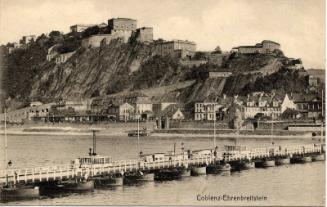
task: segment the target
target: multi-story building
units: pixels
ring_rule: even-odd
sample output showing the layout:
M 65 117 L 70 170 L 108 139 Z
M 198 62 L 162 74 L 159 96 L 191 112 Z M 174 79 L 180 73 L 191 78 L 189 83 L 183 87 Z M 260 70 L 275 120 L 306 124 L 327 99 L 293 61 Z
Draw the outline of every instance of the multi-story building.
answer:
M 135 93 L 125 97 L 124 102 L 131 104 L 135 109 L 135 113 L 141 115 L 142 119 L 147 119 L 149 115 L 149 113 L 153 113 L 153 105 L 149 97 L 141 93 Z
M 129 39 L 136 30 L 137 26 L 137 21 L 133 19 L 125 18 L 114 18 L 108 20 L 108 27 L 109 31 L 112 36 L 112 38 L 123 38 L 123 39 L 125 43 L 128 42 Z
M 117 118 L 118 120 L 122 121 L 126 120 L 125 121 L 131 120 L 134 116 L 135 112 L 135 109 L 131 104 L 127 103 L 124 103 L 120 104 L 113 104 L 108 107 L 108 112 L 107 110 L 108 115 L 111 115 Z
M 49 113 L 51 109 L 51 107 L 55 105 L 55 103 L 49 103 L 47 104 L 38 104 L 28 107 L 12 111 L 7 112 L 7 114 L 0 114 L 0 122 L 2 122 L 6 119 L 7 122 L 12 123 L 22 123 L 26 121 L 32 120 L 35 117 L 43 117 L 48 116 Z
M 218 118 L 216 117 L 220 107 L 222 107 L 222 105 L 221 105 L 216 102 L 209 102 L 203 101 L 205 102 L 196 102 L 195 105 L 195 120 L 214 120 Z
M 258 43 L 254 46 L 242 46 L 234 47 L 233 49 L 237 50 L 240 53 L 247 54 L 258 53 L 262 53 L 264 54 L 273 52 L 276 49 L 280 49 L 280 45 L 279 43 L 268 40 L 264 40 L 260 43 Z
M 110 31 L 114 30 L 115 31 L 119 30 L 128 31 L 135 31 L 137 27 L 137 20 L 132 19 L 128 18 L 113 18 L 108 20 L 108 27 Z
M 281 105 L 282 105 L 282 101 L 278 99 L 275 95 L 276 94 L 269 94 L 259 93 L 261 94 L 249 95 L 248 97 L 246 101 L 245 100 L 244 113 L 244 117 L 247 118 L 252 118 L 256 116 L 257 114 L 261 114 L 264 116 L 272 117 L 275 118 L 279 116 L 283 113 Z
M 316 94 L 307 94 L 293 93 L 290 98 L 294 103 L 295 105 L 295 109 L 297 110 L 301 113 L 302 117 L 309 118 L 317 118 L 321 117 L 322 111 L 322 106 L 323 106 L 321 97 L 320 97 Z
M 158 42 L 156 44 L 156 54 L 163 56 L 169 55 L 172 56 L 180 58 L 191 57 L 193 57 L 195 53 L 196 49 L 196 43 L 188 41 L 180 40 L 174 40 L 170 41 L 166 41 Z

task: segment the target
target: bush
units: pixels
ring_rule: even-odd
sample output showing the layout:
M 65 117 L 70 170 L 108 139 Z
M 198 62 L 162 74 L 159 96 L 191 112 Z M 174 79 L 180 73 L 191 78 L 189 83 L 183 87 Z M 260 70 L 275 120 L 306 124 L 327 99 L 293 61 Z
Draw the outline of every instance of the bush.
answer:
M 97 26 L 92 26 L 94 27 L 90 27 L 85 30 L 82 34 L 83 39 L 84 38 L 89 37 L 93 35 L 99 34 L 100 32 L 100 28 Z
M 300 114 L 300 112 L 294 109 L 289 109 L 289 108 L 287 109 L 283 112 L 281 117 L 284 119 L 294 119 L 298 117 L 296 116 Z

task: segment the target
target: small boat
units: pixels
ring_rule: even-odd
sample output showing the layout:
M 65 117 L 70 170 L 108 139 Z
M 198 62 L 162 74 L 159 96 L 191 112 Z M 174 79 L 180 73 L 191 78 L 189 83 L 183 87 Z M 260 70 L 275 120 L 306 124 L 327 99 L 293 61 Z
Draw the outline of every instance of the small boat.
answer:
M 146 130 L 139 130 L 141 131 L 135 130 L 130 130 L 132 131 L 128 131 L 128 136 L 131 137 L 144 136 L 142 137 L 146 136 L 149 136 L 150 133 Z

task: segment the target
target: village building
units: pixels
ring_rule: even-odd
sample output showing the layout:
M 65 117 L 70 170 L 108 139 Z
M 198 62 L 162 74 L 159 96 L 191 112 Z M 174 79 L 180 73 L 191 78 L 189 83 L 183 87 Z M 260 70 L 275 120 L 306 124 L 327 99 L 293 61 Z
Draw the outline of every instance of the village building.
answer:
M 161 112 L 159 116 L 162 117 L 166 117 L 172 120 L 184 120 L 185 118 L 184 113 L 181 111 L 183 110 L 182 107 L 176 104 L 172 104 L 167 107 Z
M 322 99 L 316 94 L 307 94 L 293 93 L 290 98 L 293 102 L 295 105 L 295 109 L 300 112 L 302 117 L 305 118 L 313 118 L 317 119 L 317 118 L 321 117 L 322 111 Z
M 51 109 L 51 107 L 55 105 L 55 103 L 51 103 L 39 105 L 39 103 L 35 104 L 37 105 L 31 104 L 34 106 L 27 107 L 20 109 L 7 112 L 6 117 L 7 122 L 10 123 L 22 123 L 30 121 L 34 119 L 34 117 L 47 116 L 48 116 L 49 113 Z M 0 122 L 4 122 L 5 120 L 5 114 L 0 114 Z
M 309 75 L 308 79 L 308 83 L 310 87 L 317 87 L 318 85 L 318 78 L 312 75 Z
M 127 103 L 124 103 L 120 104 L 113 104 L 108 107 L 108 111 L 107 112 L 109 116 L 112 116 L 116 118 L 116 120 L 125 121 L 131 120 L 134 118 L 135 110 L 135 109 L 131 104 Z
M 285 94 L 284 98 L 281 105 L 281 111 L 282 113 L 288 109 L 295 109 L 296 107 L 296 106 L 293 101 L 292 98 L 291 100 L 288 94 Z
M 204 101 L 202 102 L 196 102 L 194 106 L 195 117 L 193 118 L 197 121 L 204 120 L 217 120 L 217 114 L 222 105 L 214 101 Z
M 57 56 L 56 56 L 55 60 L 56 64 L 59 64 L 64 63 L 75 54 L 75 51 L 74 51 L 72 52 L 71 52 L 60 54 Z
M 162 56 L 166 56 L 168 55 L 173 56 L 178 58 L 193 57 L 195 53 L 196 49 L 196 43 L 188 41 L 180 40 L 174 40 L 170 41 L 167 41 L 157 42 L 155 48 L 155 53 Z
M 48 49 L 47 57 L 46 55 L 47 62 L 48 61 L 50 61 L 55 58 L 58 54 L 57 49 L 60 45 L 61 44 L 56 44 L 52 46 Z
M 63 101 L 60 105 L 56 106 L 56 109 L 59 111 L 64 111 L 71 110 L 75 112 L 85 113 L 86 111 L 90 109 L 90 106 L 89 101 L 85 100 L 86 101 L 79 101 L 65 100 L 67 101 Z
M 234 47 L 233 49 L 238 51 L 239 53 L 246 54 L 260 53 L 264 54 L 271 53 L 275 50 L 278 49 L 278 50 L 280 49 L 280 45 L 279 43 L 268 40 L 264 40 L 260 43 L 258 43 L 254 46 L 242 46 Z
M 248 96 L 246 102 L 245 100 L 244 113 L 244 118 L 254 118 L 256 115 L 261 114 L 264 116 L 269 117 L 275 118 L 281 116 L 282 112 L 282 106 L 281 108 L 282 101 L 278 99 L 275 95 L 276 94 L 268 94 L 263 93 L 259 94 L 251 95 Z
M 150 118 L 153 114 L 153 106 L 151 101 L 149 97 L 141 93 L 133 93 L 135 94 L 131 94 L 125 97 L 124 102 L 131 104 L 135 109 L 135 114 L 141 115 L 141 119 L 146 119 Z

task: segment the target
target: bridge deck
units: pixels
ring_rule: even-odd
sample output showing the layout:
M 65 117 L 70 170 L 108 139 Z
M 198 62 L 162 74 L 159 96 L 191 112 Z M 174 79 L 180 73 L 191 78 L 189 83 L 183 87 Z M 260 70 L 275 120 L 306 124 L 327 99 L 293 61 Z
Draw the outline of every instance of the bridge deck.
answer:
M 316 153 L 321 153 L 323 150 L 323 145 L 317 144 L 309 144 L 307 145 L 302 145 L 278 147 L 257 148 L 246 151 L 218 151 L 216 158 L 212 155 L 201 156 L 201 155 L 188 159 L 188 157 L 168 160 L 149 162 L 145 162 L 141 160 L 124 160 L 111 162 L 110 164 L 95 164 L 91 167 L 83 168 L 76 167 L 70 164 L 64 165 L 48 166 L 20 169 L 0 170 L 0 185 L 3 185 L 7 181 L 13 183 L 30 183 L 55 180 L 70 179 L 77 177 L 94 176 L 100 175 L 121 173 L 137 171 L 154 170 L 163 169 L 172 167 L 183 166 L 201 165 L 205 164 L 207 165 L 216 161 L 223 161 L 228 162 L 242 160 L 256 160 L 264 158 L 283 156 L 289 156 L 302 155 Z

